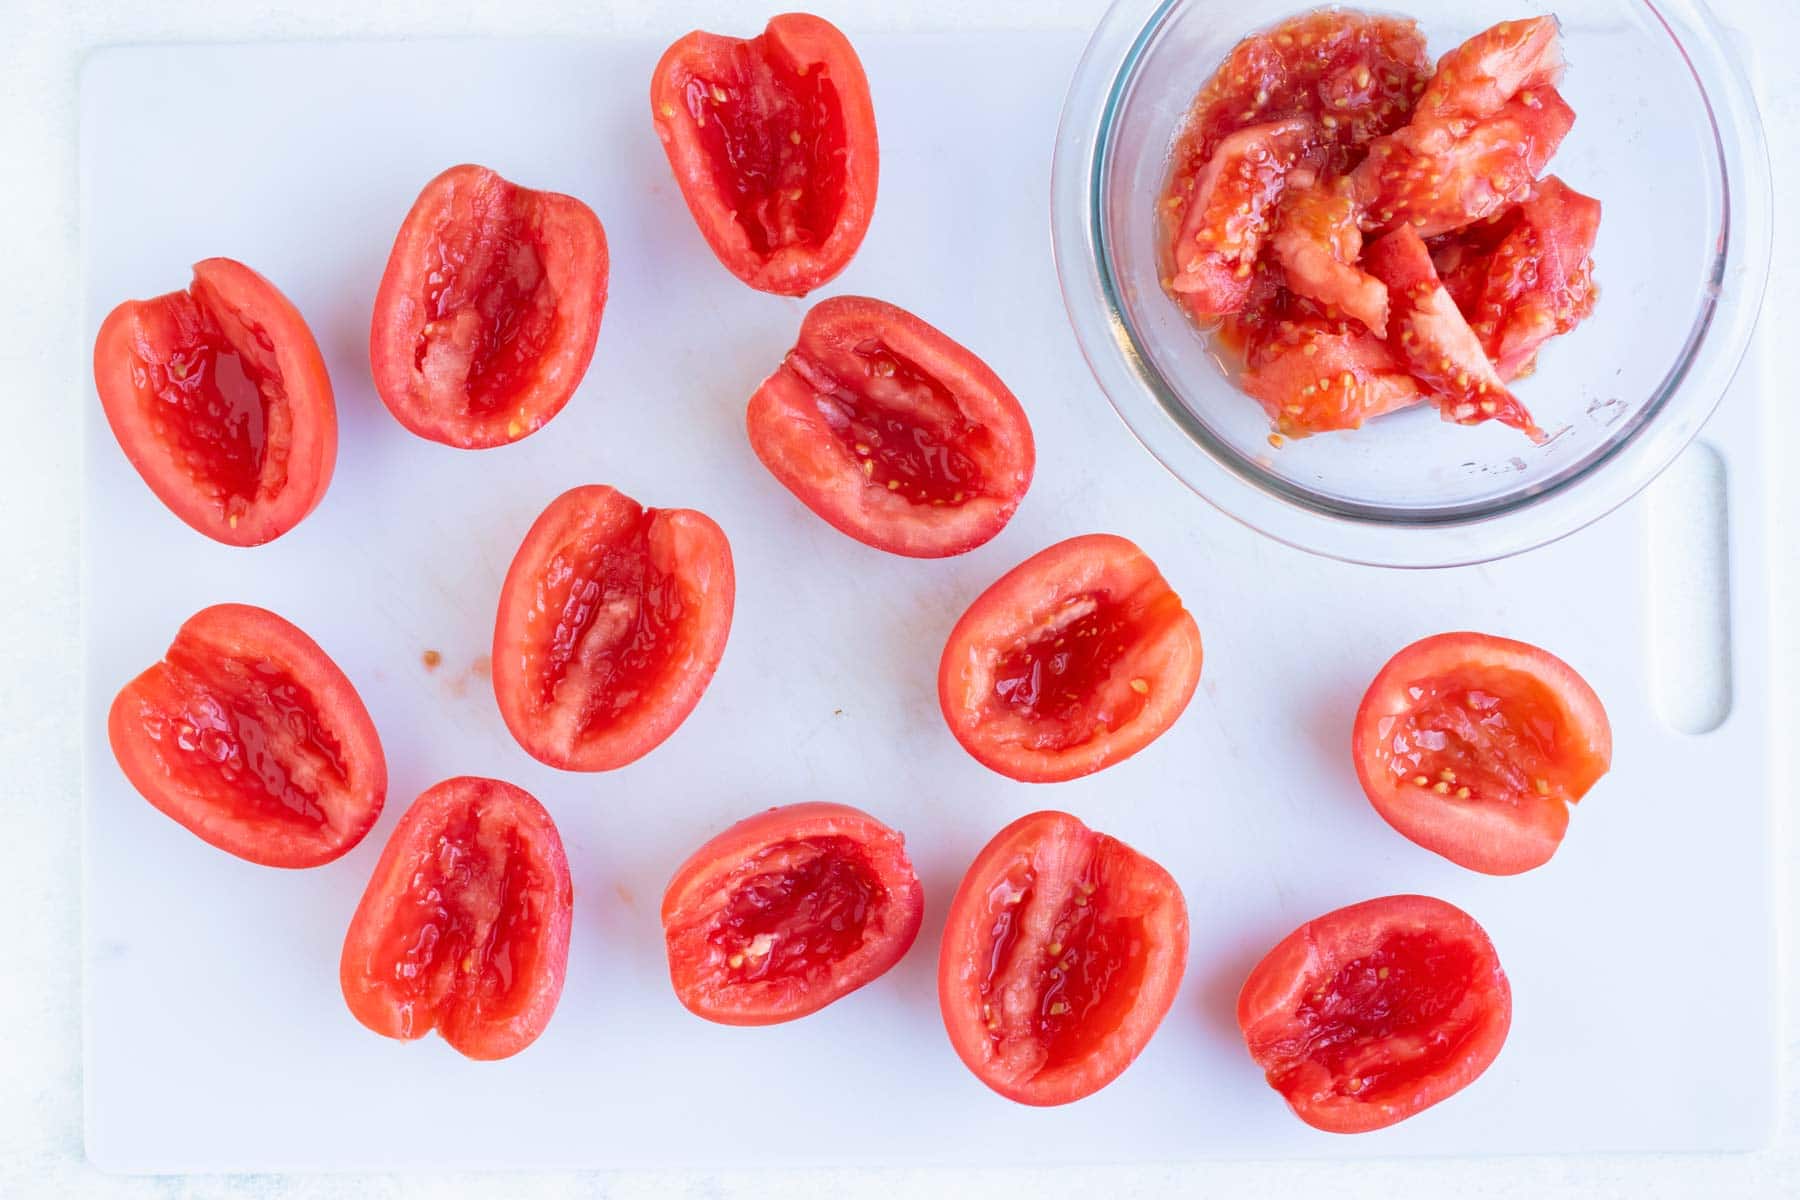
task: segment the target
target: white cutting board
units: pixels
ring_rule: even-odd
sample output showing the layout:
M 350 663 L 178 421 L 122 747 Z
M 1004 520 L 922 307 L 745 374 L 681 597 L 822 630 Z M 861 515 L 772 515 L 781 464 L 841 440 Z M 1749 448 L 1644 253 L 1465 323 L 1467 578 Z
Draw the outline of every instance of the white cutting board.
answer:
M 981 353 L 1022 399 L 1039 439 L 1038 479 L 1014 521 L 993 543 L 953 561 L 908 561 L 860 547 L 802 509 L 753 459 L 742 430 L 745 399 L 790 343 L 806 304 L 750 292 L 713 262 L 681 203 L 649 124 L 646 85 L 659 43 L 389 42 L 113 49 L 89 59 L 82 81 L 82 200 L 89 331 L 115 301 L 179 287 L 192 260 L 230 254 L 268 274 L 308 316 L 331 366 L 343 436 L 335 481 L 321 509 L 273 546 L 233 551 L 190 532 L 151 499 L 87 400 L 85 628 L 87 641 L 86 1144 L 95 1163 L 120 1170 L 995 1162 L 1753 1147 L 1771 1128 L 1775 1064 L 1766 591 L 1758 390 L 1746 378 L 1707 432 L 1730 481 L 1734 708 L 1724 726 L 1700 738 L 1671 733 L 1652 712 L 1642 502 L 1562 544 L 1496 566 L 1410 575 L 1344 566 L 1289 551 L 1227 521 L 1169 477 L 1136 445 L 1091 382 L 1066 325 L 1049 252 L 1046 208 L 1052 135 L 1079 38 L 998 32 L 954 37 L 859 37 L 882 125 L 881 201 L 862 253 L 828 292 L 869 292 L 914 310 Z M 1060 807 L 1156 856 L 1183 884 L 1193 921 L 1189 969 L 1179 1000 L 1139 1063 L 1102 1094 L 1061 1110 L 1027 1110 L 992 1095 L 964 1070 L 942 1034 L 933 984 L 941 918 L 964 865 L 1004 822 L 1041 807 Z M 505 565 L 534 515 L 567 486 L 611 482 L 647 504 L 699 507 L 728 530 L 740 578 L 736 620 L 718 677 L 691 719 L 648 759 L 606 776 L 565 775 L 533 763 L 506 735 L 481 668 Z M 396 226 L 425 180 L 461 160 L 585 198 L 603 218 L 613 250 L 611 294 L 594 364 L 574 401 L 542 432 L 510 448 L 466 454 L 411 437 L 374 398 L 365 359 L 369 306 Z M 206 846 L 134 795 L 112 762 L 102 728 L 108 701 L 197 608 L 228 599 L 271 606 L 314 635 L 360 688 L 385 741 L 393 787 L 379 827 L 344 860 L 305 873 L 256 868 Z M 436 1039 L 401 1045 L 365 1032 L 344 1009 L 335 975 L 342 933 L 385 837 L 420 789 L 459 772 L 506 777 L 540 796 L 558 820 L 575 874 L 576 912 L 566 990 L 545 1036 L 513 1061 L 471 1064 Z M 1315 1133 L 1291 1117 L 1244 1054 L 1231 1014 L 1239 982 L 1260 953 L 1300 921 L 1350 901 L 1415 889 L 1464 905 L 1489 929 L 1515 986 L 1516 1023 L 1498 1063 L 1467 1093 L 1396 1129 L 1351 1140 Z M 1055 539 L 1098 529 L 1130 535 L 1151 553 L 1199 619 L 1208 650 L 1203 686 L 1180 723 L 1137 758 L 1079 783 L 1032 788 L 992 775 L 957 748 L 937 713 L 933 678 L 943 638 L 966 602 L 1004 570 Z M 1581 807 L 1554 862 L 1521 879 L 1487 879 L 1458 869 L 1391 833 L 1362 799 L 1347 756 L 1349 720 L 1364 685 L 1391 652 L 1416 636 L 1463 626 L 1523 637 L 1568 656 L 1598 688 L 1615 722 L 1616 768 Z M 763 806 L 807 799 L 847 800 L 903 829 L 927 892 L 926 927 L 910 957 L 878 983 L 814 1016 L 779 1028 L 723 1029 L 688 1015 L 668 988 L 656 907 L 672 867 L 715 830 Z

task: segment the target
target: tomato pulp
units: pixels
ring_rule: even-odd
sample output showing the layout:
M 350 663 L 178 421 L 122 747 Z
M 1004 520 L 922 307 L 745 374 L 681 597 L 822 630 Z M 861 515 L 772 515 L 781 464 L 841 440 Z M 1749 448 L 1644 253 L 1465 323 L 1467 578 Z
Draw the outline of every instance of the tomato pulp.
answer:
M 941 658 L 938 679 L 940 705 L 951 732 L 972 756 L 996 772 L 1027 782 L 1061 781 L 1094 772 L 1136 753 L 1167 729 L 1185 708 L 1198 683 L 1203 658 L 1198 626 L 1148 557 L 1125 538 L 1097 534 L 1072 538 L 1046 549 L 1010 571 L 977 598 L 952 630 Z
M 1351 746 L 1359 780 L 1376 811 L 1405 837 L 1463 866 L 1489 874 L 1512 875 L 1541 865 L 1552 856 L 1566 832 L 1570 808 L 1610 769 L 1612 742 L 1606 711 L 1591 687 L 1566 663 L 1533 645 L 1477 633 L 1448 633 L 1417 641 L 1395 655 L 1372 681 L 1356 716 Z
M 697 704 L 723 655 L 733 612 L 735 581 L 729 543 L 715 522 L 694 510 L 646 508 L 609 486 L 591 485 L 573 489 L 554 499 L 529 530 L 510 567 L 501 592 L 492 653 L 492 683 L 505 724 L 525 750 L 550 766 L 579 771 L 610 770 L 633 762 L 668 738 Z
M 227 603 L 200 611 L 182 625 L 164 658 L 121 688 L 110 709 L 108 731 L 111 748 L 127 779 L 150 803 L 207 842 L 251 862 L 280 867 L 311 867 L 332 861 L 356 845 L 375 823 L 386 797 L 387 765 L 374 726 L 353 685 L 318 645 L 291 623 L 264 609 Z
M 847 265 L 865 236 L 876 199 L 879 155 L 874 116 L 866 76 L 852 45 L 836 27 L 814 15 L 794 13 L 773 17 L 761 35 L 743 39 L 696 31 L 673 43 L 655 67 L 650 93 L 653 122 L 689 210 L 715 256 L 736 277 L 760 291 L 800 297 L 834 277 Z
M 441 173 L 424 188 L 397 234 L 375 301 L 370 340 L 371 365 L 376 388 L 386 406 L 405 427 L 422 437 L 467 450 L 515 442 L 540 428 L 560 411 L 574 393 L 593 356 L 607 294 L 609 257 L 602 223 L 586 205 L 572 197 L 521 187 L 482 166 L 460 165 Z
M 1020 819 L 1002 830 L 975 858 L 951 902 L 941 950 L 938 982 L 941 1011 L 952 1046 L 977 1078 L 1004 1096 L 1027 1105 L 1054 1105 L 1075 1101 L 1104 1087 L 1125 1070 L 1147 1044 L 1174 1000 L 1184 970 L 1188 943 L 1187 909 L 1178 885 L 1161 866 L 1112 837 L 1095 832 L 1067 813 L 1041 812 Z
M 555 1010 L 563 983 L 572 915 L 572 886 L 562 843 L 551 817 L 531 795 L 513 785 L 490 779 L 458 776 L 426 790 L 401 819 L 385 847 L 349 926 L 340 964 L 340 984 L 351 1013 L 366 1027 L 391 1039 L 414 1040 L 435 1029 L 457 1051 L 472 1059 L 501 1059 L 520 1052 L 540 1035 Z
M 1283 939 L 1253 968 L 1238 997 L 1237 1019 L 1251 1055 L 1271 1085 L 1305 1123 L 1334 1134 L 1366 1132 L 1404 1120 L 1460 1091 L 1484 1072 L 1498 1054 L 1511 1024 L 1511 990 L 1486 932 L 1461 909 L 1427 896 L 1402 895 L 1367 901 L 1317 917 Z
M 215 258 L 196 263 L 190 288 L 148 300 L 124 302 L 111 311 L 97 335 L 93 360 L 96 385 L 109 425 L 128 459 L 157 497 L 183 522 L 213 539 L 235 547 L 263 544 L 293 528 L 321 502 L 332 476 L 337 448 L 336 410 L 326 367 L 313 335 L 296 309 L 267 279 L 233 259 Z
M 983 361 L 927 323 L 895 306 L 863 297 L 835 297 L 815 305 L 804 318 L 795 346 L 750 399 L 746 421 L 752 448 L 771 473 L 800 500 L 839 531 L 879 549 L 920 558 L 960 554 L 991 539 L 1008 522 L 1030 484 L 1036 458 L 1029 422 L 1015 397 Z
M 695 851 L 676 872 L 665 893 L 661 911 L 673 988 L 682 1004 L 697 1015 L 728 1025 L 766 1025 L 805 1016 L 876 979 L 901 959 L 914 942 L 922 920 L 923 893 L 906 854 L 902 836 L 865 813 L 841 804 L 804 803 L 774 808 L 740 821 Z

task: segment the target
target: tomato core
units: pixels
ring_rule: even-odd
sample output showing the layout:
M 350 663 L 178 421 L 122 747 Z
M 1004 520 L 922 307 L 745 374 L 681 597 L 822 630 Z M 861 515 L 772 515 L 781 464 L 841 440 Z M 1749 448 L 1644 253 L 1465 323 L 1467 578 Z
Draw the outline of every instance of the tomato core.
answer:
M 735 890 L 723 914 L 706 936 L 726 957 L 726 979 L 731 983 L 808 977 L 861 947 L 870 911 L 884 902 L 886 894 L 861 848 L 848 837 L 821 837 L 779 842 L 759 852 L 758 859 L 776 859 L 781 865 L 752 878 Z
M 1095 688 L 1107 678 L 1113 665 L 1130 646 L 1130 623 L 1120 605 L 1100 597 L 1084 596 L 1071 600 L 1062 619 L 1050 623 L 1048 629 L 1035 639 L 1006 653 L 994 671 L 994 692 L 1001 703 L 1023 717 L 1061 722 L 1076 722 L 1088 709 Z M 1124 711 L 1117 716 L 1121 724 L 1133 714 Z
M 1407 689 L 1411 704 L 1405 712 L 1382 718 L 1377 742 L 1388 769 L 1400 784 L 1426 788 L 1444 797 L 1470 801 L 1504 800 L 1531 792 L 1546 796 L 1559 787 L 1562 773 L 1557 764 L 1559 731 L 1563 725 L 1562 709 L 1549 689 L 1529 674 L 1491 668 L 1481 673 L 1438 676 L 1413 681 Z

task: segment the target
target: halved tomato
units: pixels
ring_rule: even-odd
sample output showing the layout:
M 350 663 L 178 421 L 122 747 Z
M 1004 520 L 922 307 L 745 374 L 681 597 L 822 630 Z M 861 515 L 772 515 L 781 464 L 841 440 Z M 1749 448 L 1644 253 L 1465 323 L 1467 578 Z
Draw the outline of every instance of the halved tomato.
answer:
M 1424 638 L 1397 653 L 1373 680 L 1356 715 L 1351 747 L 1358 777 L 1375 810 L 1405 837 L 1461 865 L 1487 874 L 1510 875 L 1540 866 L 1552 856 L 1566 832 L 1570 809 L 1610 768 L 1613 740 L 1604 707 L 1590 686 L 1566 663 L 1534 645 L 1465 631 Z
M 679 1001 L 697 1016 L 728 1025 L 768 1025 L 808 1015 L 878 978 L 902 958 L 914 942 L 922 921 L 923 893 L 905 852 L 902 835 L 862 811 L 836 803 L 802 803 L 770 809 L 742 820 L 703 845 L 683 863 L 665 891 L 661 911 L 672 984 Z
M 467 450 L 515 442 L 540 428 L 567 404 L 592 360 L 607 294 L 609 259 L 604 229 L 592 210 L 574 197 L 520 187 L 483 166 L 452 166 L 426 185 L 400 228 L 376 296 L 369 342 L 375 388 L 390 411 L 409 430 L 431 440 Z
M 1507 389 L 1472 329 L 1439 279 L 1426 244 L 1410 226 L 1402 226 L 1373 244 L 1365 256 L 1364 267 L 1388 286 L 1391 315 L 1388 343 L 1401 357 L 1414 377 L 1432 391 L 1444 418 L 1470 425 L 1494 418 L 1539 440 L 1544 436 L 1522 404 Z
M 774 16 L 760 36 L 744 39 L 694 31 L 672 45 L 657 64 L 650 88 L 653 122 L 690 212 L 720 263 L 754 289 L 784 295 L 804 295 L 837 275 L 850 261 L 866 235 L 876 199 L 880 155 L 867 79 L 852 45 L 833 24 L 806 13 Z
M 1498 1054 L 1511 1024 L 1511 990 L 1488 936 L 1468 914 L 1438 899 L 1402 894 L 1352 905 L 1311 920 L 1278 943 L 1254 968 L 1239 993 L 1237 1019 L 1252 1057 L 1303 1122 L 1330 1133 L 1358 1133 L 1386 1127 L 1412 1116 L 1460 1091 L 1484 1072 Z
M 1031 481 L 1036 455 L 1030 425 L 1016 398 L 981 359 L 929 324 L 891 304 L 863 297 L 833 297 L 810 309 L 783 364 L 760 385 L 748 404 L 747 426 L 752 449 L 775 477 L 809 508 L 840 531 L 874 548 L 919 558 L 960 554 L 993 538 L 1012 516 Z
M 531 794 L 500 780 L 457 776 L 425 790 L 402 817 L 386 845 L 349 926 L 340 963 L 340 985 L 351 1012 L 362 1025 L 386 1037 L 411 1041 L 435 1029 L 453 1049 L 474 1060 L 502 1059 L 518 1053 L 539 1037 L 555 1010 L 564 980 L 573 908 L 572 884 L 561 839 L 548 813 Z
M 1070 538 L 1034 555 L 995 582 L 970 605 L 950 634 L 939 665 L 939 701 L 950 731 L 971 755 L 994 771 L 1025 782 L 1057 782 L 1092 773 L 1138 752 L 1170 726 L 1186 707 L 1201 677 L 1202 649 L 1198 626 L 1148 556 L 1130 541 L 1114 535 L 1096 534 Z
M 1357 320 L 1378 338 L 1386 335 L 1389 307 L 1386 285 L 1357 266 L 1363 243 L 1356 202 L 1344 177 L 1289 192 L 1283 201 L 1270 246 L 1275 261 L 1281 266 L 1288 289 L 1323 305 L 1336 308 Z
M 1302 165 L 1316 128 L 1311 120 L 1297 116 L 1284 121 L 1241 128 L 1224 138 L 1199 173 L 1172 248 L 1175 273 L 1169 286 L 1196 317 L 1202 320 L 1242 310 L 1253 292 L 1252 277 L 1264 243 L 1273 229 L 1276 213 L 1290 176 L 1302 172 L 1312 179 L 1312 168 Z
M 619 768 L 643 756 L 670 736 L 697 704 L 723 655 L 733 613 L 735 578 L 728 540 L 713 520 L 694 510 L 645 508 L 610 486 L 588 484 L 556 497 L 534 523 L 512 561 L 501 592 L 492 653 L 492 684 L 506 726 L 528 754 L 549 765 L 567 770 L 598 771 Z
M 180 519 L 199 532 L 230 546 L 265 544 L 297 525 L 322 500 L 334 470 L 338 426 L 332 390 L 318 345 L 300 313 L 267 279 L 235 260 L 214 257 L 195 264 L 190 288 L 148 300 L 123 302 L 110 312 L 97 335 L 93 359 L 95 383 L 109 424 L 124 453 L 155 495 Z
M 940 1008 L 954 1050 L 979 1080 L 1003 1096 L 1021 1103 L 1042 1106 L 1069 1103 L 1089 1095 L 1116 1079 L 1144 1049 L 1174 1001 L 1184 972 L 1189 936 L 1186 905 L 1176 881 L 1157 863 L 1112 837 L 1091 830 L 1070 814 L 1048 811 L 1025 816 L 1000 831 L 970 865 L 951 903 L 941 949 L 938 980 Z
M 379 738 L 357 691 L 336 664 L 301 630 L 270 611 L 246 605 L 224 604 L 204 609 L 184 622 L 164 658 L 121 688 L 110 709 L 107 732 L 113 753 L 128 780 L 150 803 L 207 842 L 251 862 L 278 867 L 313 867 L 332 861 L 356 845 L 374 824 L 386 799 L 387 769 Z

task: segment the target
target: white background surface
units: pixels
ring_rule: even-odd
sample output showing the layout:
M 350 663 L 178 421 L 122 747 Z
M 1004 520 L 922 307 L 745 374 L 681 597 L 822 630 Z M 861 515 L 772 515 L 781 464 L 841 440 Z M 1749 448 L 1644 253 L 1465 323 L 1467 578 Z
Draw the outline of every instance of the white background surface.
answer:
M 273 1195 L 440 1194 L 487 1189 L 514 1195 L 813 1193 L 856 1196 L 934 1192 L 1122 1195 L 1329 1191 L 1336 1195 L 1497 1195 L 1612 1192 L 1632 1195 L 1793 1194 L 1800 1189 L 1800 1151 L 1791 1103 L 1774 1150 L 1723 1158 L 1524 1159 L 1348 1165 L 1297 1164 L 1025 1172 L 1022 1176 L 841 1173 L 769 1176 L 713 1172 L 702 1175 L 553 1176 L 534 1179 L 217 1179 L 183 1183 L 102 1179 L 81 1163 L 77 908 L 78 810 L 75 574 L 77 411 L 91 401 L 77 298 L 74 148 L 76 71 L 83 48 L 107 41 L 401 33 L 599 33 L 613 29 L 673 35 L 708 16 L 701 5 L 615 5 L 609 11 L 517 0 L 498 5 L 407 4 L 376 15 L 355 4 L 313 3 L 293 15 L 272 4 L 166 6 L 153 13 L 134 5 L 9 5 L 9 37 L 0 56 L 0 197 L 12 285 L 0 302 L 0 352 L 13 428 L 4 445 L 5 577 L 0 579 L 5 614 L 0 731 L 8 825 L 0 867 L 14 906 L 0 1006 L 9 1052 L 0 1098 L 0 1195 L 102 1189 L 128 1194 L 247 1191 Z M 1786 85 L 1764 98 L 1764 117 L 1772 132 L 1779 197 L 1794 195 L 1795 148 L 1786 134 L 1800 105 L 1793 73 L 1776 68 Z M 1754 43 L 1779 53 L 1796 31 L 1787 4 L 1720 3 L 1723 17 L 1752 32 Z M 1776 273 L 1767 324 L 1800 310 L 1790 243 L 1778 233 Z M 914 23 L 941 26 L 971 18 L 952 4 L 910 5 Z M 823 4 L 819 10 L 852 26 L 896 25 L 893 15 Z M 1047 6 L 995 3 L 974 18 L 986 24 L 1017 22 Z M 204 126 L 170 133 L 171 163 L 203 140 Z M 1093 4 L 1048 5 L 1069 26 L 1092 22 Z M 1792 675 L 1792 639 L 1779 647 L 1781 674 Z M 1781 844 L 1792 864 L 1792 821 Z M 1788 1018 L 1790 1078 L 1794 1022 Z

